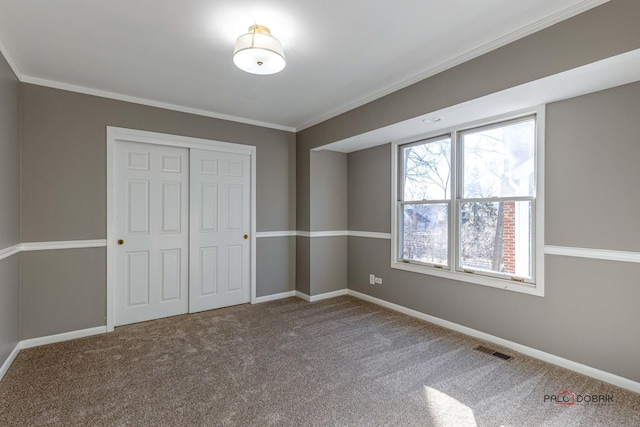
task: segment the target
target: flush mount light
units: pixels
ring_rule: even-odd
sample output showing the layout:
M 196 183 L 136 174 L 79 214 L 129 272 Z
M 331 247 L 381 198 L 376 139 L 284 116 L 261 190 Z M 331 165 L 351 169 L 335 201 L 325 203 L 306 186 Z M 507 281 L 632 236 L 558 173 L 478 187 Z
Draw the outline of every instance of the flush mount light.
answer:
M 441 121 L 441 118 L 439 117 L 429 117 L 422 120 L 425 123 L 435 123 Z
M 279 72 L 284 68 L 286 64 L 281 43 L 271 35 L 270 31 L 267 27 L 259 25 L 254 25 L 249 27 L 249 32 L 240 36 L 236 41 L 233 59 L 234 64 L 242 70 L 254 74 L 264 75 L 273 74 Z

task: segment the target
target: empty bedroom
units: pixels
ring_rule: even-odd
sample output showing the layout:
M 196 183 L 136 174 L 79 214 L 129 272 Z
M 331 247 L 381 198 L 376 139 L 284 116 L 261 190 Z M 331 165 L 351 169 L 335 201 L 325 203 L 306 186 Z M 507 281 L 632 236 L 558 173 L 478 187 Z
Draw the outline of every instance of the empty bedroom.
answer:
M 0 0 L 0 426 L 640 426 L 640 255 L 640 167 L 640 3 L 636 0 L 456 0 L 349 1 L 55 0 Z

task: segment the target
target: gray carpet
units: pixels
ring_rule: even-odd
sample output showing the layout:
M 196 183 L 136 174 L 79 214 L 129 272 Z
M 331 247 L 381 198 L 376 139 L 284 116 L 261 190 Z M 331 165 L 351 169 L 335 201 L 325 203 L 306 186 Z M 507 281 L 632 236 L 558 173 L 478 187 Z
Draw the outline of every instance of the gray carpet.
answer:
M 342 297 L 311 304 L 294 298 L 254 306 L 246 305 L 117 328 L 111 333 L 22 351 L 0 384 L 0 426 L 54 425 L 59 426 L 226 426 L 640 426 L 640 395 L 635 394 L 492 345 L 491 346 L 516 357 L 507 361 L 473 350 L 481 341 L 348 297 Z M 543 399 L 567 389 L 580 395 L 611 395 L 614 401 L 604 404 L 579 404 L 562 408 Z

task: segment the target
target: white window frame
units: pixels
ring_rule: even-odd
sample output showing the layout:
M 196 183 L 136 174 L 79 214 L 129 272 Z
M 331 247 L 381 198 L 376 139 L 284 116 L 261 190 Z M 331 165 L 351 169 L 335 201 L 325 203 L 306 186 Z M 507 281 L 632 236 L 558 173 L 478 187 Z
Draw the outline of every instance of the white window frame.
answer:
M 545 105 L 535 107 L 481 120 L 448 127 L 426 134 L 393 142 L 391 146 L 391 187 L 392 191 L 391 210 L 391 268 L 444 278 L 543 297 L 544 293 L 544 209 Z M 459 270 L 458 237 L 458 206 L 461 200 L 457 180 L 458 176 L 460 144 L 458 140 L 459 133 L 477 128 L 523 118 L 529 116 L 535 116 L 536 120 L 535 173 L 536 177 L 535 199 L 532 207 L 534 218 L 532 237 L 533 238 L 532 281 L 521 282 L 517 277 L 512 278 L 485 272 L 478 274 L 474 272 L 467 272 Z M 399 212 L 402 201 L 399 192 L 399 176 L 400 168 L 398 154 L 400 146 L 444 136 L 449 134 L 452 140 L 451 175 L 451 186 L 452 198 L 450 202 L 449 229 L 449 261 L 447 267 L 402 261 L 399 257 L 399 249 L 401 245 L 401 216 Z

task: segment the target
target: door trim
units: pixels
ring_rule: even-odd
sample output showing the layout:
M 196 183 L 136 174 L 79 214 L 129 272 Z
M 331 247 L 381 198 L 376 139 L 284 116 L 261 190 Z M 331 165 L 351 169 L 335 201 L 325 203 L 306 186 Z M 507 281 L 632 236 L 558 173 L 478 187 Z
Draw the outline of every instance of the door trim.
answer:
M 223 152 L 250 155 L 250 167 L 251 172 L 250 187 L 250 276 L 251 300 L 252 304 L 256 302 L 256 147 L 252 146 L 198 138 L 107 126 L 106 150 L 107 158 L 107 267 L 106 300 L 106 329 L 108 333 L 114 330 L 115 312 L 115 214 L 115 156 L 116 143 L 120 141 L 134 142 Z

